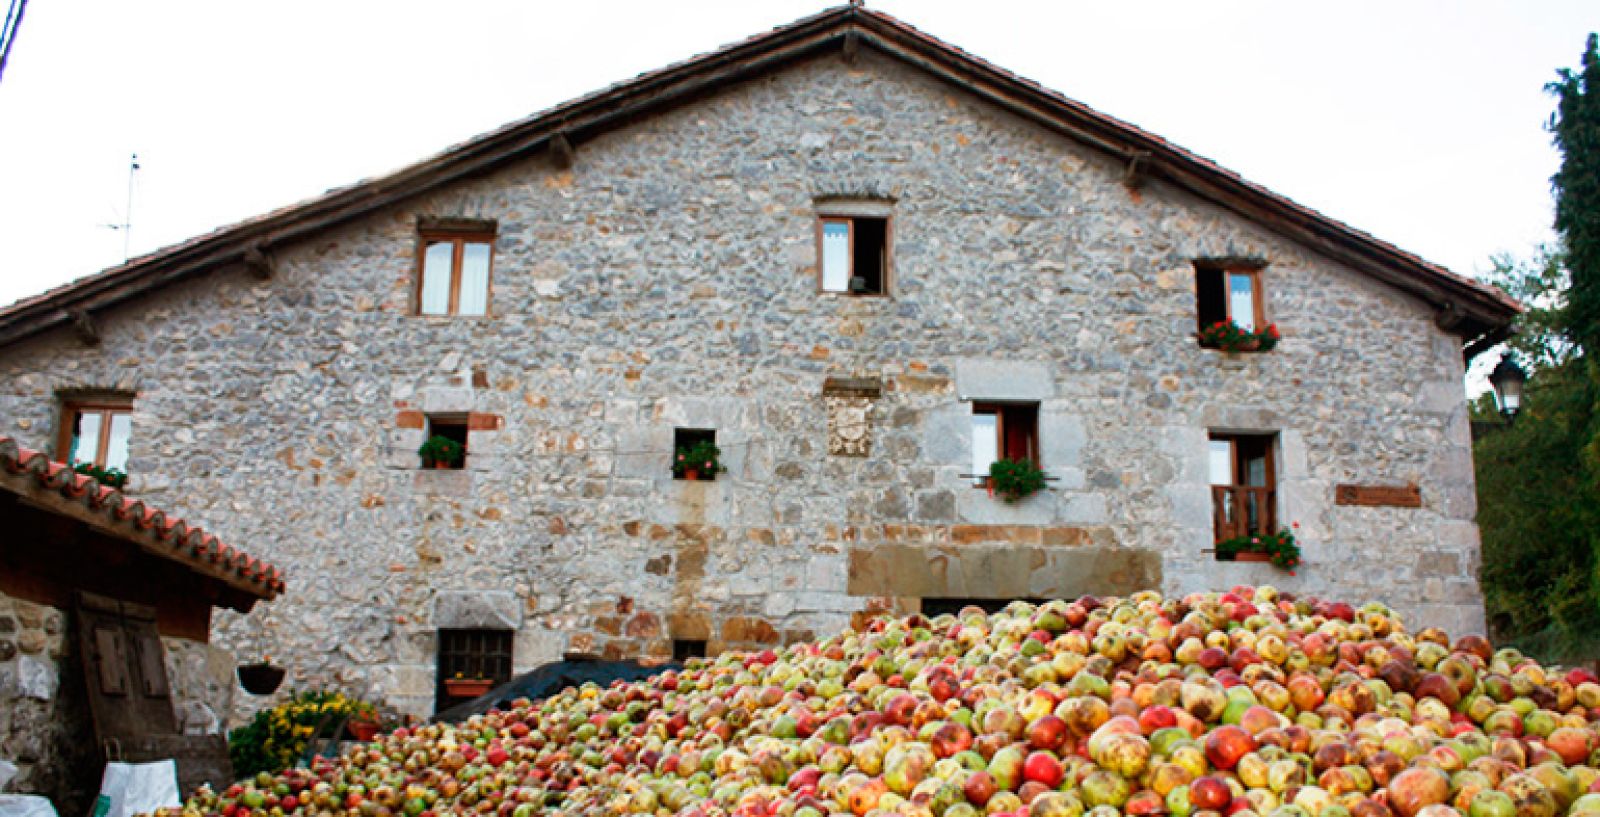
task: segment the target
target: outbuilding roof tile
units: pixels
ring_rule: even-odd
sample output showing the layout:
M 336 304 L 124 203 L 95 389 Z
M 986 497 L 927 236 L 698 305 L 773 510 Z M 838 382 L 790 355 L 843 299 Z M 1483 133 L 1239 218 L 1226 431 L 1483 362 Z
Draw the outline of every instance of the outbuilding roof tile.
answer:
M 107 528 L 119 532 L 127 539 L 145 546 L 146 550 L 164 558 L 187 565 L 202 574 L 211 576 L 258 598 L 270 600 L 285 589 L 285 575 L 280 569 L 223 543 L 213 534 L 82 474 L 40 452 L 22 446 L 10 437 L 0 435 L 0 467 L 13 474 L 32 474 L 34 480 L 22 482 L 24 492 L 53 493 L 77 502 L 105 517 Z

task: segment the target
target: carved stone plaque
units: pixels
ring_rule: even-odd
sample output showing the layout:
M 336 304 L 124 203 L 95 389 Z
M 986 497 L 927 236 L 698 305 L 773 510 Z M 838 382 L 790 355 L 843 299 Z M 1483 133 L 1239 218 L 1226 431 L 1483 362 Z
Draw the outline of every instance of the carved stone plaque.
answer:
M 1345 506 L 1394 507 L 1421 508 L 1422 504 L 1418 486 L 1380 486 L 1341 484 L 1336 486 L 1336 504 Z
M 866 457 L 870 454 L 872 438 L 871 416 L 874 405 L 881 391 L 874 387 L 866 387 L 854 383 L 838 384 L 831 382 L 824 386 L 824 397 L 828 421 L 828 451 L 829 455 Z

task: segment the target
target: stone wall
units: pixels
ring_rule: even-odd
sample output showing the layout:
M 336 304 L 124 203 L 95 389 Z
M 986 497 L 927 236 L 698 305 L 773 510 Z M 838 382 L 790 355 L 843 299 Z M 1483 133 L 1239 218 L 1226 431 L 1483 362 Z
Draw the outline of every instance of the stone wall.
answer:
M 332 684 L 422 713 L 431 710 L 437 630 L 449 615 L 513 629 L 519 670 L 573 652 L 666 654 L 673 638 L 708 640 L 712 649 L 777 643 L 837 629 L 860 611 L 912 608 L 928 596 L 1079 594 L 1154 585 L 1177 592 L 1249 582 L 1396 602 L 1415 622 L 1481 630 L 1472 476 L 1459 338 L 1438 331 L 1425 304 L 1161 182 L 1128 190 L 1119 162 L 1025 123 L 903 65 L 878 56 L 810 61 L 579 145 L 574 167 L 558 171 L 539 158 L 439 190 L 303 243 L 275 248 L 272 281 L 222 271 L 99 315 L 104 340 L 94 349 L 58 332 L 0 350 L 0 423 L 28 444 L 50 445 L 62 389 L 136 391 L 131 489 L 289 570 L 289 593 L 247 617 L 219 614 L 216 640 L 241 655 L 271 652 L 293 670 L 288 687 Z M 1306 563 L 1292 578 L 1268 566 L 1213 562 L 1205 451 L 1208 430 L 1277 434 L 1281 519 L 1300 522 Z M 417 219 L 427 215 L 497 220 L 490 318 L 413 317 Z M 819 198 L 893 200 L 892 297 L 818 295 L 815 220 Z M 1274 352 L 1236 357 L 1197 347 L 1193 258 L 1262 257 L 1268 315 L 1285 333 Z M 1036 400 L 1048 490 L 1012 507 L 970 486 L 972 400 Z M 829 379 L 869 386 L 867 455 L 828 454 Z M 713 483 L 673 480 L 669 468 L 674 428 L 715 428 L 729 471 Z M 416 453 L 427 414 L 470 417 L 470 455 L 464 471 L 421 471 Z M 1335 484 L 1420 485 L 1422 509 L 1337 507 Z

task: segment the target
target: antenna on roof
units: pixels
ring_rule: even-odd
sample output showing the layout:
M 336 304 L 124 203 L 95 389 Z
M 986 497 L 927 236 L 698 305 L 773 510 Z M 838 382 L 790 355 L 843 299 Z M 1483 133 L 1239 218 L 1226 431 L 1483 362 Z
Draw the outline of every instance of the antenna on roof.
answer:
M 860 8 L 864 7 L 865 0 L 849 0 L 849 5 L 853 7 Z
M 122 231 L 124 236 L 124 261 L 126 262 L 130 256 L 130 249 L 132 222 L 132 212 L 136 172 L 141 168 L 135 152 L 130 159 L 127 194 L 127 200 L 122 223 L 118 224 L 108 224 L 104 226 L 110 229 Z

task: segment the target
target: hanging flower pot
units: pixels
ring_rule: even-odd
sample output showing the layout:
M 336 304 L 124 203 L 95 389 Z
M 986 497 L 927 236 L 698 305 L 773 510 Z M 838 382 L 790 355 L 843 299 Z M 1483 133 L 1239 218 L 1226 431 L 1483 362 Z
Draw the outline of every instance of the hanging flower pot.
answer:
M 683 471 L 684 478 L 689 481 L 698 481 L 700 478 L 700 472 L 698 468 L 685 468 Z
M 278 689 L 287 673 L 284 668 L 274 666 L 266 662 L 239 665 L 236 670 L 237 677 L 246 691 L 254 695 L 270 695 Z
M 1264 552 L 1245 551 L 1241 551 L 1234 554 L 1234 561 L 1241 562 L 1257 562 L 1264 563 L 1272 561 L 1272 555 Z
M 346 722 L 346 728 L 355 739 L 360 742 L 371 742 L 376 736 L 380 729 L 380 724 L 375 720 L 357 716 Z

